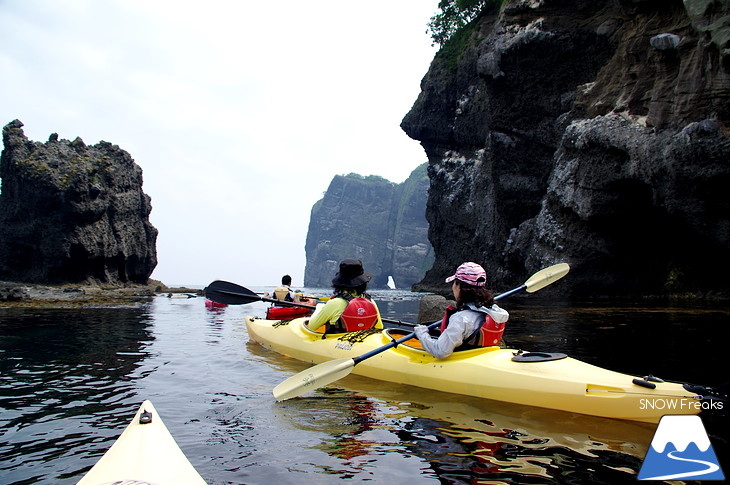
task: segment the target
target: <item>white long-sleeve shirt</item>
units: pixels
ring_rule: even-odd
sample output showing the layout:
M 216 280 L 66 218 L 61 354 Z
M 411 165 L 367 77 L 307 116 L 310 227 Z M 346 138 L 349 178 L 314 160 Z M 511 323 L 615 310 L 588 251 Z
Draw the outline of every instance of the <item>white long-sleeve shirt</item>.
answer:
M 496 323 L 502 323 L 508 321 L 509 315 L 507 311 L 494 304 L 490 308 L 482 307 L 476 307 L 473 303 L 468 303 L 465 310 L 458 311 L 451 316 L 445 330 L 438 338 L 434 338 L 429 335 L 427 326 L 417 325 L 414 330 L 424 349 L 436 358 L 442 359 L 451 355 L 456 347 L 460 345 L 484 323 L 484 312 L 492 317 Z

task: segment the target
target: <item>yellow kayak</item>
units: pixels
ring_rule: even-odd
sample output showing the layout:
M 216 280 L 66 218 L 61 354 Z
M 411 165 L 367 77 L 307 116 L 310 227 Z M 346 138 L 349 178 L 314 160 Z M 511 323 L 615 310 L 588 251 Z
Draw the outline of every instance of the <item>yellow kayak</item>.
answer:
M 78 483 L 78 485 L 98 485 L 115 483 L 195 485 L 205 485 L 205 482 L 185 456 L 164 424 L 150 401 L 146 400 L 140 407 L 134 418 L 113 445 Z
M 446 359 L 437 359 L 421 349 L 417 338 L 406 342 L 359 362 L 351 372 L 372 378 L 447 392 L 603 417 L 656 423 L 664 414 L 698 414 L 701 409 L 701 396 L 685 389 L 682 384 L 628 375 L 601 368 L 569 357 L 564 354 L 527 353 L 495 346 L 456 352 Z M 308 328 L 304 317 L 286 322 L 247 317 L 246 324 L 250 338 L 267 348 L 302 361 L 318 364 L 336 359 L 353 358 L 383 346 L 407 334 L 404 330 L 390 329 L 380 330 L 372 329 L 342 334 L 323 335 Z

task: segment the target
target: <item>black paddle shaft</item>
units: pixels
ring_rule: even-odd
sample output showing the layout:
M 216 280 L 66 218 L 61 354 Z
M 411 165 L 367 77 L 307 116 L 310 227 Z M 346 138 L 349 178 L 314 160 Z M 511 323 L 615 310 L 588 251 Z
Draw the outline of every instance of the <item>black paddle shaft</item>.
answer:
M 226 281 L 216 280 L 204 289 L 205 296 L 209 299 L 218 303 L 233 304 L 244 304 L 256 301 L 263 301 L 311 309 L 315 309 L 315 306 L 293 302 L 279 300 L 260 296 L 244 287 Z
M 207 298 L 215 302 L 234 305 L 239 304 L 247 304 L 256 301 L 262 301 L 275 303 L 279 305 L 299 307 L 311 309 L 315 309 L 315 306 L 263 297 L 246 288 L 231 282 L 220 280 L 214 281 L 204 289 L 204 293 Z M 406 322 L 402 322 L 399 320 L 386 319 L 381 317 L 382 322 L 405 325 L 410 325 Z

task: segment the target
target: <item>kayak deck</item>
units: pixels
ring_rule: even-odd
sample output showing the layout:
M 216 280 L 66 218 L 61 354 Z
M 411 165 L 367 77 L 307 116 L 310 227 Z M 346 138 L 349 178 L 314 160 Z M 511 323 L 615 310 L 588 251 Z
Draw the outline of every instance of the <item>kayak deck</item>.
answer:
M 206 483 L 185 456 L 169 432 L 150 401 L 146 400 L 142 404 L 131 422 L 110 448 L 78 483 L 78 485 L 97 485 L 115 483 L 156 484 L 202 485 Z M 149 413 L 151 420 L 145 425 L 139 420 L 143 413 Z
M 542 358 L 518 357 L 518 350 L 490 347 L 456 352 L 446 359 L 437 359 L 414 345 L 401 344 L 362 361 L 353 367 L 352 373 L 377 379 L 459 394 L 605 417 L 657 423 L 663 414 L 698 414 L 700 396 L 684 389 L 682 384 L 667 382 L 647 382 L 637 377 L 605 369 L 565 356 L 551 356 L 552 360 Z M 306 319 L 279 322 L 247 317 L 246 322 L 250 338 L 279 353 L 316 364 L 336 359 L 353 358 L 392 342 L 406 332 L 393 329 L 362 331 L 324 336 L 308 329 L 304 323 Z

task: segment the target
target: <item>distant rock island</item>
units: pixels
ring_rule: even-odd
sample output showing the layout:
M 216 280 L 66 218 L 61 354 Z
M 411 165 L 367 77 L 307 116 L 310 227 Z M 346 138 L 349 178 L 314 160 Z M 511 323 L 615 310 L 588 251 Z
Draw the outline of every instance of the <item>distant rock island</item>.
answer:
M 495 290 L 513 288 L 536 270 L 558 262 L 571 263 L 571 276 L 547 290 L 580 297 L 673 295 L 699 297 L 730 295 L 730 190 L 730 2 L 717 0 L 635 0 L 564 2 L 506 0 L 497 8 L 488 8 L 442 45 L 421 83 L 422 91 L 401 126 L 410 137 L 420 141 L 428 156 L 430 185 L 427 213 L 435 255 L 434 266 L 416 288 L 423 290 L 443 289 L 443 280 L 460 262 L 472 260 L 485 265 Z
M 429 226 L 424 216 L 429 182 L 425 163 L 414 170 L 405 182 L 397 184 L 376 176 L 365 177 L 355 174 L 335 176 L 323 198 L 314 205 L 312 209 L 306 243 L 306 262 L 304 278 L 304 285 L 310 287 L 329 287 L 342 259 L 360 257 L 366 270 L 373 275 L 369 288 L 386 288 L 391 275 L 397 288 L 410 289 L 413 284 L 421 280 L 433 262 L 433 251 L 428 239 Z
M 52 134 L 46 143 L 30 141 L 25 135 L 20 120 L 14 120 L 3 128 L 4 149 L 0 158 L 0 280 L 22 282 L 52 284 L 94 282 L 146 284 L 157 263 L 156 246 L 157 230 L 150 222 L 151 200 L 142 190 L 142 170 L 127 152 L 104 140 L 93 146 L 87 146 L 80 137 L 70 142 Z

